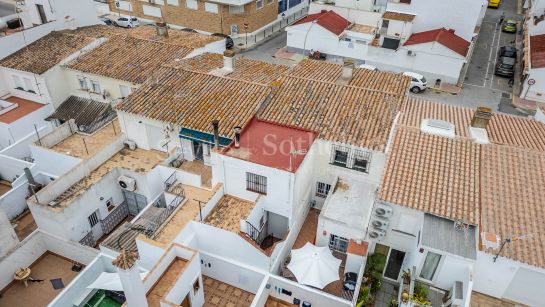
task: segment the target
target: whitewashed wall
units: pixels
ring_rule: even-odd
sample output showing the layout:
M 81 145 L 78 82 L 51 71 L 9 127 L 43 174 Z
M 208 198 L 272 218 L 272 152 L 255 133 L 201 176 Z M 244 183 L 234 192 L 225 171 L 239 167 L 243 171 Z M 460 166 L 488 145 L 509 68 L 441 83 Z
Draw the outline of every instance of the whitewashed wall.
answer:
M 3 257 L 16 246 L 19 240 L 15 232 L 13 227 L 5 213 L 0 210 L 0 259 Z

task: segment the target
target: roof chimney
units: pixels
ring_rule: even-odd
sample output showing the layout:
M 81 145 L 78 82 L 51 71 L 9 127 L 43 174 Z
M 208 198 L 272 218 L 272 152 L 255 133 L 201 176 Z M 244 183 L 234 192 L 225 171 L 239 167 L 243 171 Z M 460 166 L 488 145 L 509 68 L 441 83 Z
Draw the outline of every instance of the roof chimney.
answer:
M 492 111 L 491 108 L 482 106 L 477 108 L 471 121 L 471 127 L 477 128 L 481 128 L 486 129 L 492 115 Z
M 216 149 L 219 149 L 219 120 L 213 120 L 212 123 L 213 129 L 214 141 L 214 145 Z
M 168 27 L 166 23 L 167 22 L 157 22 L 156 24 L 156 28 L 157 36 L 162 37 L 168 37 Z
M 223 65 L 224 63 L 223 69 L 232 72 L 234 69 L 234 57 L 235 53 L 231 50 L 225 50 L 223 54 Z
M 241 128 L 240 126 L 236 126 L 234 129 L 235 135 L 235 142 L 234 146 L 235 148 L 239 148 L 240 146 L 240 138 Z
M 337 83 L 344 84 L 348 84 L 351 79 L 352 79 L 354 70 L 354 64 L 353 60 L 349 59 L 344 59 L 343 61 L 343 65 L 341 73 L 341 75 L 338 80 Z

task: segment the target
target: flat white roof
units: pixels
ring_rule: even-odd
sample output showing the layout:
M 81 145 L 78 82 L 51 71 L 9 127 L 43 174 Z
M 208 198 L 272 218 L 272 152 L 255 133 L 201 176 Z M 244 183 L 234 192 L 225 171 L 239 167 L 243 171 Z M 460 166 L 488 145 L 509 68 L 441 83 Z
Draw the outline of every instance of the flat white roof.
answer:
M 361 229 L 365 229 L 370 216 L 377 186 L 375 183 L 369 183 L 359 180 L 349 179 L 340 177 L 337 182 L 331 193 L 326 200 L 322 209 L 321 215 L 327 219 L 334 220 L 351 228 Z

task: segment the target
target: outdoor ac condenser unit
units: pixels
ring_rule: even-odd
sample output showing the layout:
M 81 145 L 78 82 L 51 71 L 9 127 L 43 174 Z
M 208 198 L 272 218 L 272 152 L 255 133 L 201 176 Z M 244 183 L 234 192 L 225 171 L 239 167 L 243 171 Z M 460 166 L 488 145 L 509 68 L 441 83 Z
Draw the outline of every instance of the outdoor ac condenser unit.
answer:
M 136 180 L 132 178 L 125 176 L 120 176 L 118 179 L 118 183 L 121 188 L 128 191 L 135 191 L 136 189 Z

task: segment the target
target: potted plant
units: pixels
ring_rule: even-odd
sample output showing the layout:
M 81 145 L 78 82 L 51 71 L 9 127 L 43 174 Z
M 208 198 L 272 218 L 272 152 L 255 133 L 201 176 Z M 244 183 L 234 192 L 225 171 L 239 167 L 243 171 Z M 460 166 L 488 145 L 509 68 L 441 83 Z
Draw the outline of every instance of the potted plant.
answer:
M 406 284 L 410 284 L 411 274 L 411 273 L 410 269 L 406 269 L 408 270 L 403 270 L 402 276 L 403 280 L 403 283 Z

